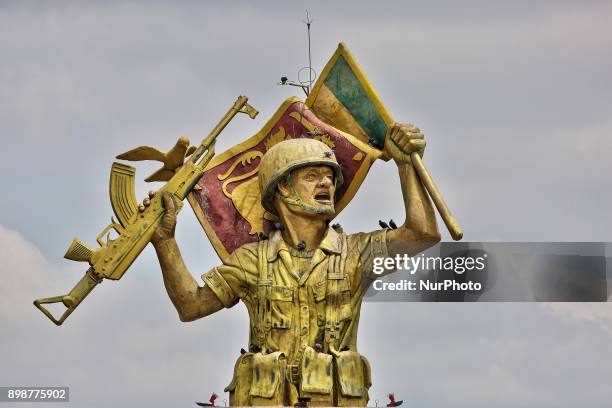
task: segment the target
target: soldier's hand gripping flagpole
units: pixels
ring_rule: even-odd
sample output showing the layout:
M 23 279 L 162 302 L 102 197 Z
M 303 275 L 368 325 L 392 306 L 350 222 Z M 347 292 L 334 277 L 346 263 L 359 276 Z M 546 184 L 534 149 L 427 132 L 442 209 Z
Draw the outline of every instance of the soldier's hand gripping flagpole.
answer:
M 408 151 L 410 160 L 422 183 L 432 200 L 453 239 L 458 240 L 462 239 L 463 233 L 457 221 L 453 216 L 448 208 L 434 182 L 423 163 L 421 156 L 425 146 L 425 141 L 419 129 L 409 124 L 405 125 L 394 123 L 388 129 L 386 137 L 389 143 L 386 143 L 389 149 L 395 150 L 394 155 L 405 156 Z M 412 138 L 402 138 L 400 129 L 411 134 Z

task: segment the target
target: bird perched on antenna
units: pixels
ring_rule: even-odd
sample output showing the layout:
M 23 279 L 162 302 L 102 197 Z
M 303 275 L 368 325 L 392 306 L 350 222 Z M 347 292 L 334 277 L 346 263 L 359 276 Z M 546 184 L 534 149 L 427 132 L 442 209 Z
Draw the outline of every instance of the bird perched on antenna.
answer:
M 196 146 L 190 146 L 190 140 L 185 136 L 181 136 L 170 150 L 164 153 L 155 148 L 148 146 L 141 146 L 116 156 L 117 159 L 132 161 L 136 161 L 151 160 L 163 162 L 163 167 L 158 170 L 145 179 L 146 182 L 161 181 L 169 181 L 177 169 L 183 165 L 184 159 L 190 155 L 196 150 Z

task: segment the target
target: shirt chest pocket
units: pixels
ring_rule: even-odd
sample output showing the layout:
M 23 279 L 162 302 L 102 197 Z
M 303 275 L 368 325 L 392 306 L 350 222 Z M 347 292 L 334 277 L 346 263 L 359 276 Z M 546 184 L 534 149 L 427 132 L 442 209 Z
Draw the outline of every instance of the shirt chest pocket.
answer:
M 312 290 L 317 309 L 317 319 L 320 326 L 325 325 L 326 307 L 333 307 L 337 309 L 338 315 L 338 321 L 342 321 L 351 318 L 350 293 L 350 283 L 347 275 L 343 275 L 338 279 L 333 279 L 327 278 L 313 285 Z
M 271 327 L 279 329 L 287 329 L 291 328 L 294 293 L 294 289 L 290 287 L 272 285 L 270 291 L 269 300 L 270 298 L 271 318 Z

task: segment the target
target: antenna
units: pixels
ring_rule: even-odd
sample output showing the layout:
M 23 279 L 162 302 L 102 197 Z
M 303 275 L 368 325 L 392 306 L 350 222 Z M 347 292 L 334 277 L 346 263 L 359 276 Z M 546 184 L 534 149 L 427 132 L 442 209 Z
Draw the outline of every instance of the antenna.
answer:
M 309 71 L 309 83 L 307 87 L 308 91 L 307 93 L 309 94 L 313 79 L 312 78 L 312 73 L 311 52 L 311 38 L 310 33 L 311 23 L 315 20 L 311 19 L 310 20 L 309 14 L 307 9 L 306 12 L 306 21 L 302 20 L 306 25 L 307 26 L 308 44 L 308 59 L 309 63 L 308 67 Z
M 298 87 L 302 89 L 307 96 L 309 95 L 311 88 L 312 84 L 316 78 L 316 72 L 312 69 L 311 46 L 311 35 L 310 37 L 311 25 L 314 20 L 310 18 L 308 11 L 306 9 L 306 20 L 301 21 L 306 25 L 307 29 L 308 43 L 308 66 L 300 68 L 298 71 L 298 81 L 293 81 L 289 80 L 287 76 L 282 76 L 280 82 L 276 85 L 286 85 Z M 308 71 L 308 79 L 303 82 L 300 78 L 300 74 L 307 69 Z

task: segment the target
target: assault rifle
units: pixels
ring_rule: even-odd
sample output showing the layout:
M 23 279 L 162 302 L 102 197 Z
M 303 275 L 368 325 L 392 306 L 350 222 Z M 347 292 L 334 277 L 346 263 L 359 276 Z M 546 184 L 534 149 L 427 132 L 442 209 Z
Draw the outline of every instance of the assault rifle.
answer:
M 75 261 L 88 262 L 90 266 L 85 275 L 72 289 L 68 294 L 35 300 L 34 305 L 46 315 L 56 325 L 60 326 L 92 290 L 105 279 L 119 280 L 150 241 L 164 211 L 162 200 L 162 193 L 170 192 L 175 203 L 177 213 L 183 207 L 182 202 L 197 183 L 214 154 L 214 147 L 216 138 L 237 113 L 244 113 L 253 119 L 259 113 L 247 103 L 248 98 L 241 95 L 221 120 L 182 166 L 174 169 L 174 173 L 164 186 L 155 192 L 150 192 L 141 204 L 137 204 L 134 188 L 135 168 L 116 162 L 112 165 L 110 179 L 110 199 L 114 213 L 118 222 L 112 217 L 111 222 L 97 237 L 99 248 L 91 248 L 77 238 L 73 240 L 64 257 Z M 62 302 L 66 309 L 60 318 L 56 319 L 43 305 Z M 112 230 L 118 235 L 115 239 L 109 238 Z

